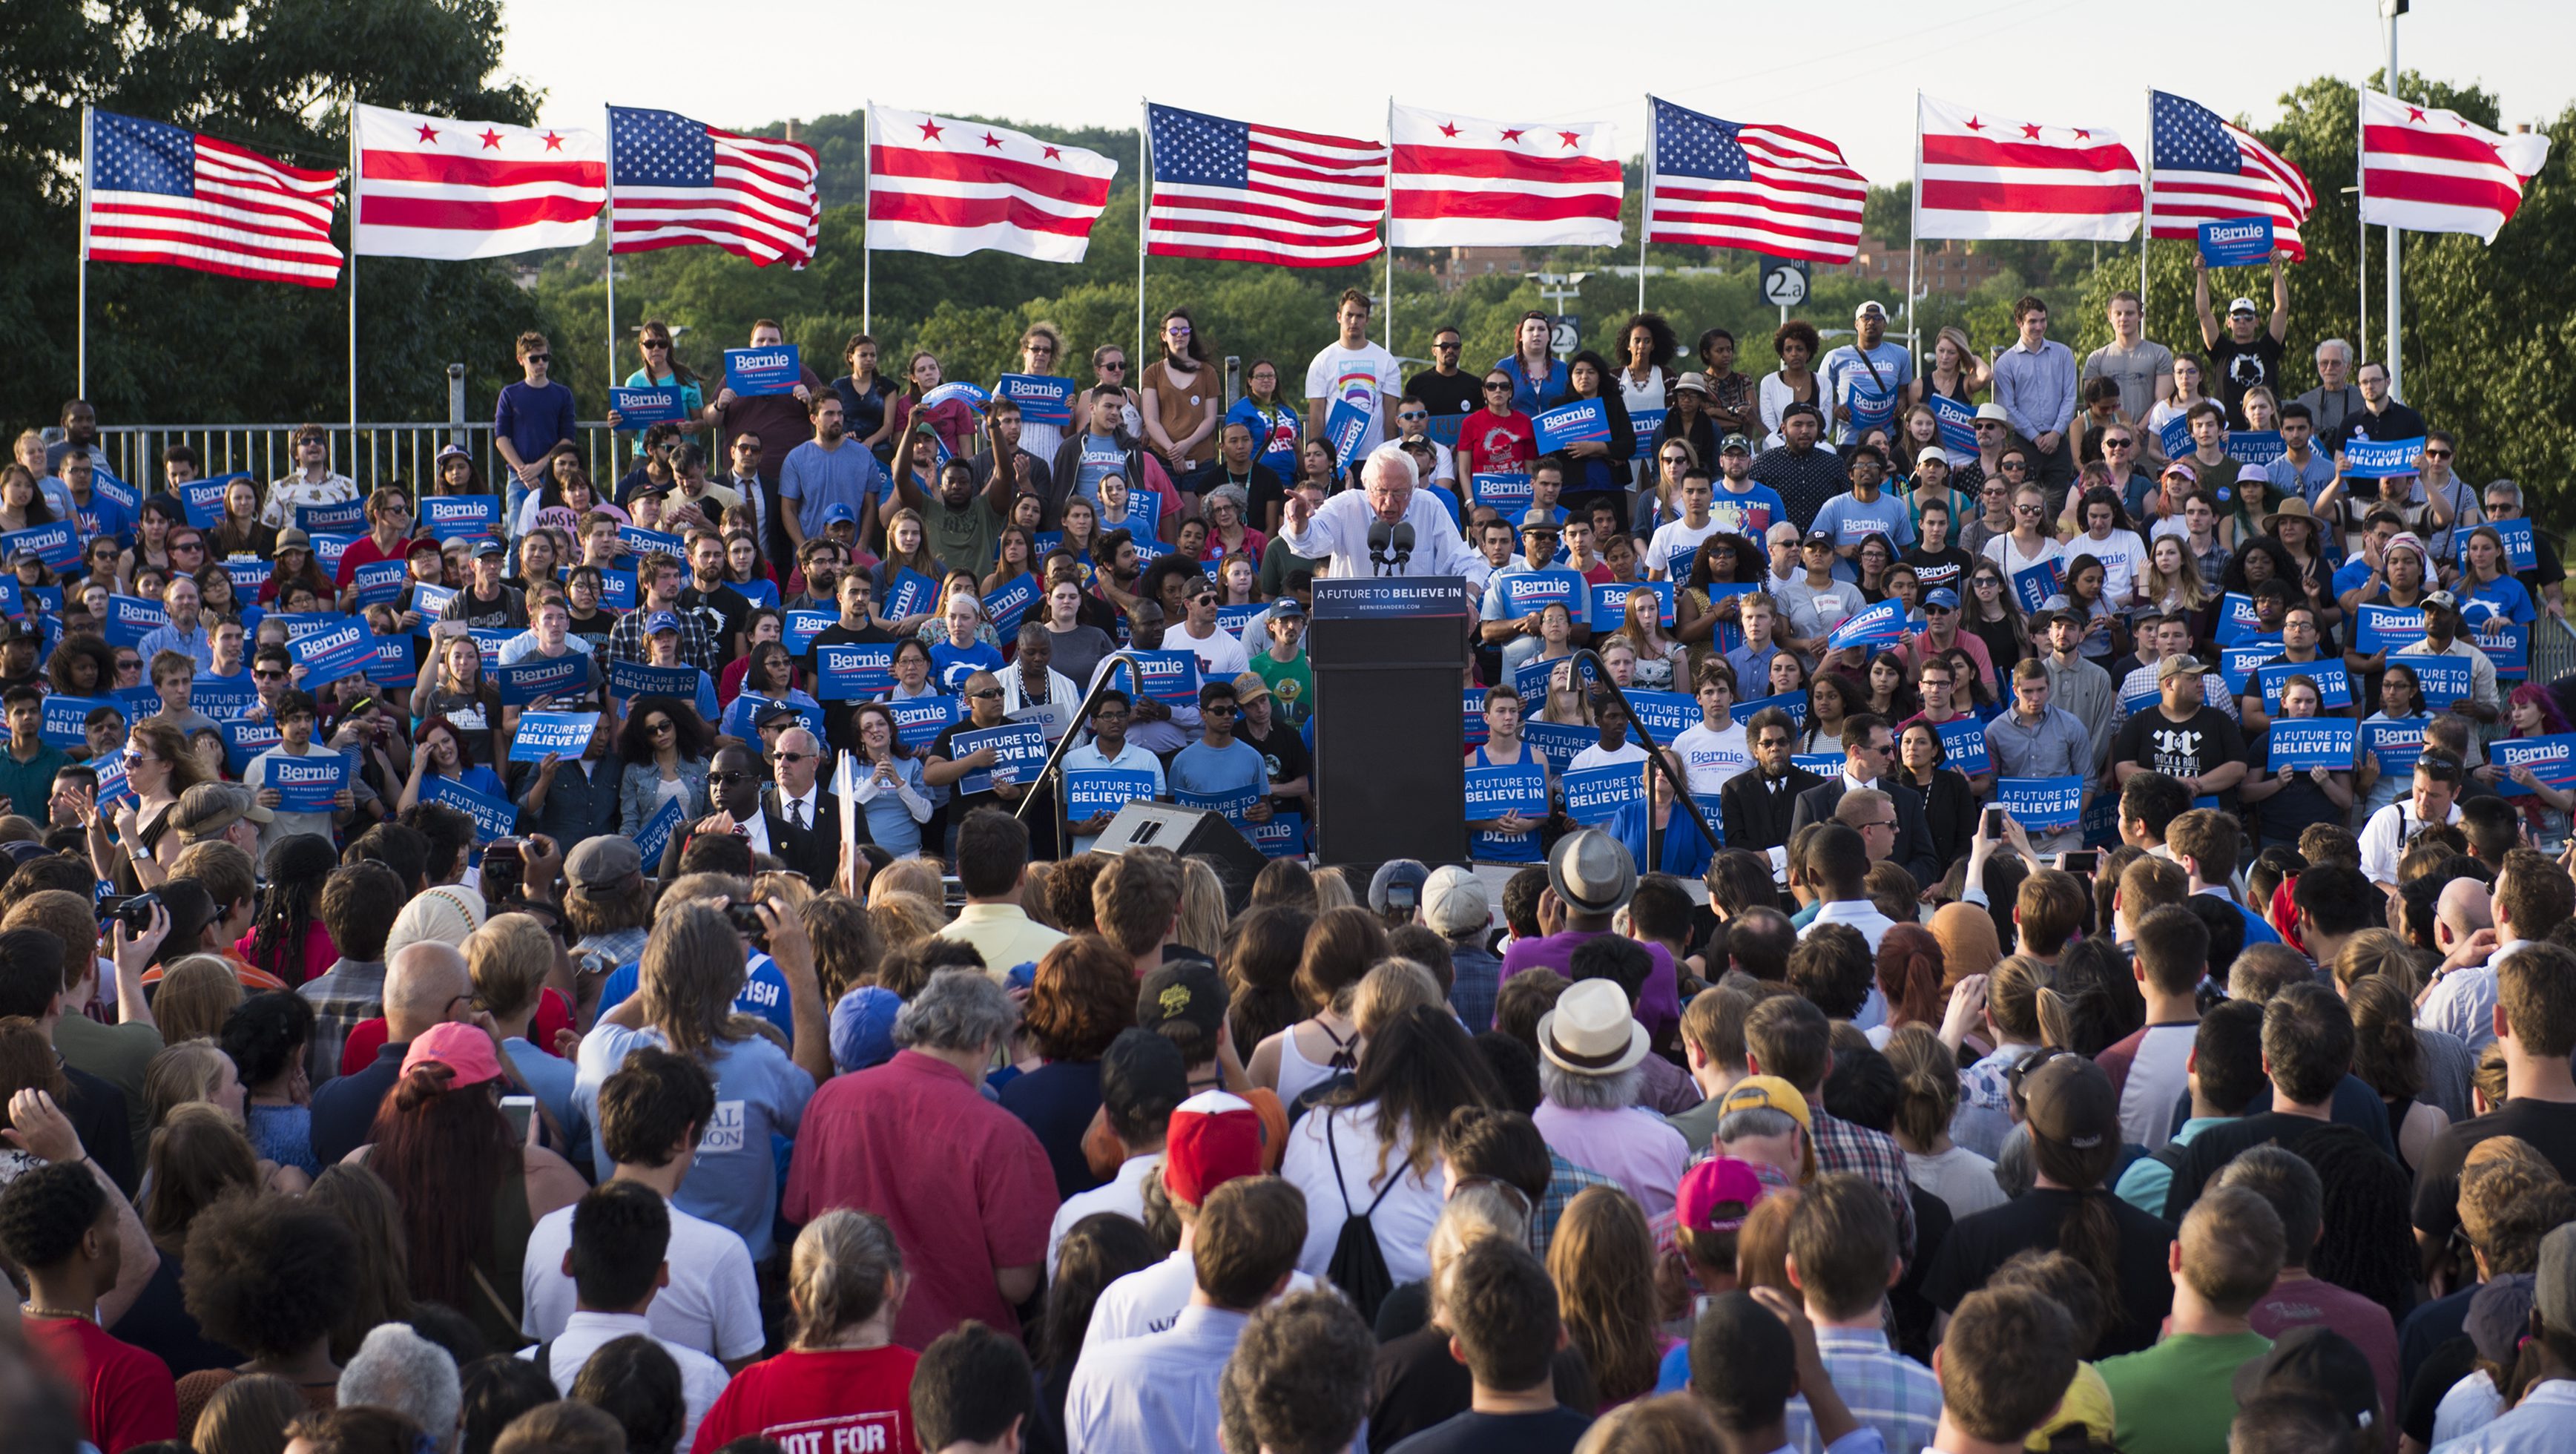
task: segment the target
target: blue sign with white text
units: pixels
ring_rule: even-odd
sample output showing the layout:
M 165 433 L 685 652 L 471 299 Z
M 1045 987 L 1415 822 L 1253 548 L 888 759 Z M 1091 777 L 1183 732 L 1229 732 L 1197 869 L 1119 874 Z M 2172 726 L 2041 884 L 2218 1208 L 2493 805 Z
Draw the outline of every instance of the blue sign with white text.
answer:
M 1598 398 L 1573 401 L 1539 413 L 1532 418 L 1538 450 L 1543 454 L 1558 453 L 1571 444 L 1584 442 L 1607 443 L 1611 437 L 1606 403 Z
M 1962 461 L 1960 456 L 1975 457 L 1979 452 L 1974 430 L 1975 406 L 1927 389 L 1927 401 L 1932 408 L 1938 425 L 1939 441 L 1945 451 L 1953 456 L 1953 469 Z
M 2324 708 L 2345 708 L 2353 704 L 2346 668 L 2340 660 L 2321 658 L 2307 663 L 2279 662 L 2257 668 L 2256 676 L 2260 683 L 2266 713 L 2278 714 L 2283 687 L 2292 677 L 2305 677 L 2316 685 Z
M 760 397 L 792 394 L 801 381 L 802 371 L 799 346 L 791 344 L 726 350 L 723 354 L 724 384 L 740 397 Z
M 2081 774 L 2047 778 L 2001 778 L 1996 782 L 1993 804 L 2002 810 L 2028 834 L 2058 834 L 2076 826 L 2083 806 L 2083 779 Z
M 1154 773 L 1103 769 L 1069 772 L 1064 775 L 1067 820 L 1078 824 L 1099 815 L 1113 815 L 1130 801 L 1153 799 L 1157 790 Z
M 1071 401 L 1077 386 L 1073 380 L 1054 376 L 1015 374 L 1000 375 L 992 397 L 996 400 L 1007 400 L 1017 405 L 1024 422 L 1052 425 L 1062 428 L 1070 427 L 1072 410 Z
M 2428 707 L 2439 710 L 2460 699 L 2472 696 L 2475 688 L 2474 664 L 2467 658 L 2442 656 L 2401 655 L 2391 657 L 2391 665 L 2402 665 L 2414 672 L 2421 696 Z
M 138 647 L 145 636 L 167 624 L 166 613 L 160 601 L 112 594 L 103 632 L 108 642 L 115 646 Z
M 619 415 L 618 429 L 622 431 L 643 429 L 655 424 L 685 422 L 688 417 L 682 401 L 682 390 L 676 386 L 653 387 L 613 387 L 610 391 L 610 408 Z
M 1942 742 L 1946 766 L 1972 777 L 1992 770 L 1986 742 L 1985 724 L 1970 713 L 1932 726 Z
M 1579 823 L 1598 826 L 1629 804 L 1645 802 L 1644 767 L 1639 762 L 1586 769 L 1561 775 L 1566 815 Z
M 2423 609 L 2364 603 L 2355 608 L 2354 651 L 2364 655 L 2375 654 L 2422 640 L 2426 635 Z
M 1325 441 L 1332 450 L 1339 468 L 1346 470 L 1352 467 L 1366 451 L 1370 442 L 1367 438 L 1371 419 L 1370 410 L 1347 399 L 1334 401 L 1327 415 L 1325 427 Z
M 958 795 L 970 795 L 994 790 L 998 782 L 1033 783 L 1046 758 L 1047 748 L 1041 724 L 1034 722 L 1010 722 L 997 727 L 959 731 L 950 737 L 952 760 L 960 760 L 991 746 L 996 752 L 996 760 L 991 766 L 970 771 L 955 784 Z
M 2491 762 L 2507 771 L 2494 783 L 2497 793 L 2509 796 L 2532 794 L 2529 786 L 2515 779 L 2514 769 L 2527 769 L 2538 782 L 2560 790 L 2576 787 L 2576 735 L 2560 734 L 2542 737 L 2500 739 L 2487 745 Z
M 1514 766 L 1482 767 L 1469 766 L 1464 769 L 1465 817 L 1469 822 L 1497 820 L 1513 813 L 1527 819 L 1544 819 L 1548 814 L 1548 789 L 1546 769 L 1537 763 L 1525 762 Z M 1538 862 L 1539 834 L 1534 830 L 1513 834 L 1481 829 L 1473 834 L 1469 852 L 1473 857 L 1502 862 Z
M 2267 731 L 2267 766 L 2274 771 L 2285 768 L 2301 770 L 2321 766 L 2336 770 L 2351 770 L 2356 763 L 2357 723 L 2348 717 L 2275 720 Z
M 1645 731 L 1656 744 L 1668 747 L 1679 733 L 1701 724 L 1702 714 L 1695 696 L 1680 693 L 1643 690 L 1626 690 L 1624 694 L 1634 713 L 1636 726 Z
M 363 671 L 376 657 L 377 643 L 362 621 L 345 618 L 340 624 L 313 631 L 290 640 L 287 649 L 294 664 L 304 667 L 307 673 L 299 684 L 304 691 Z
M 511 835 L 515 831 L 518 809 L 514 802 L 477 791 L 455 778 L 439 774 L 424 777 L 422 795 L 425 800 L 441 803 L 464 812 L 474 821 L 474 840 L 478 846 L 495 838 Z
M 893 683 L 894 643 L 840 643 L 815 647 L 817 669 L 814 694 L 818 701 L 867 701 L 890 690 Z
M 601 714 L 530 711 L 521 713 L 511 739 L 508 761 L 535 763 L 552 754 L 571 759 L 580 757 L 587 747 Z
M 0 561 L 11 559 L 23 552 L 33 553 L 46 565 L 58 571 L 77 565 L 80 558 L 80 540 L 74 524 L 66 520 L 0 534 Z
M 2210 267 L 2254 265 L 2268 261 L 2274 249 L 2274 223 L 2269 217 L 2247 217 L 2215 220 L 2198 224 L 2198 244 L 2202 260 Z
M 433 539 L 443 542 L 458 539 L 479 539 L 492 535 L 500 515 L 499 496 L 486 495 L 428 496 L 420 501 L 420 519 Z
M 380 604 L 392 604 L 399 600 L 408 576 L 408 568 L 405 561 L 397 559 L 369 563 L 357 566 L 352 573 L 357 605 L 361 607 Z
M 556 659 L 536 654 L 497 668 L 492 675 L 504 706 L 527 707 L 545 698 L 578 692 L 588 683 L 592 660 L 586 653 L 570 652 Z
M 2418 462 L 2426 442 L 2425 437 L 2418 436 L 2406 439 L 2381 441 L 2354 439 L 2345 444 L 2342 474 L 2348 479 L 2374 479 L 2417 474 L 2419 470 Z
M 612 695 L 624 701 L 645 696 L 666 696 L 688 701 L 695 700 L 703 673 L 689 665 L 661 666 L 627 660 L 611 660 L 606 675 Z
M 1141 691 L 1132 682 L 1125 662 L 1121 661 L 1113 670 L 1110 683 L 1119 689 L 1174 705 L 1196 706 L 1199 686 L 1198 660 L 1194 653 L 1185 651 L 1137 651 L 1128 654 L 1136 658 L 1144 678 Z
M 323 813 L 335 810 L 337 794 L 348 786 L 349 759 L 340 752 L 319 749 L 300 756 L 282 752 L 269 758 L 265 769 L 266 785 L 281 794 L 275 811 L 290 813 Z
M 2362 722 L 2359 726 L 2360 746 L 2375 756 L 2382 775 L 2401 775 L 2411 773 L 2413 765 L 2425 747 L 2425 718 L 2402 719 Z
M 1517 528 L 1520 516 L 1529 509 L 1533 495 L 1531 476 L 1515 473 L 1478 472 L 1470 475 L 1471 504 L 1491 506 L 1501 513 L 1505 522 Z
M 2230 431 L 2226 436 L 2225 451 L 2226 455 L 2248 467 L 2259 468 L 2282 456 L 2286 451 L 2286 446 L 2278 430 L 2263 431 Z
M 1656 597 L 1658 604 L 1657 620 L 1668 629 L 1674 622 L 1674 583 L 1666 581 L 1625 583 L 1617 582 L 1597 583 L 1592 586 L 1590 625 L 1595 632 L 1614 632 L 1624 625 L 1629 599 L 1633 593 L 1649 593 Z
M 365 502 L 362 498 L 324 504 L 298 505 L 293 508 L 293 526 L 310 534 L 364 533 L 366 527 Z
M 103 697 L 84 697 L 50 694 L 43 699 L 40 738 L 46 745 L 62 748 L 80 747 L 86 743 L 86 717 L 103 706 L 122 709 L 116 701 Z

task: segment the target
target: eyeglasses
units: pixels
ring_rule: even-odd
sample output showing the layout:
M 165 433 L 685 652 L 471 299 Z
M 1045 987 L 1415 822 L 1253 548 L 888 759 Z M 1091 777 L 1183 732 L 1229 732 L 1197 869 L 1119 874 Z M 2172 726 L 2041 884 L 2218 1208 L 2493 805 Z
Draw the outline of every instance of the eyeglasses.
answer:
M 1974 588 L 1985 589 L 1998 589 L 2001 584 L 1999 579 L 1990 577 L 1976 578 L 1972 583 Z
M 1989 429 L 2000 430 L 2005 427 L 2000 421 L 1988 420 L 1982 420 L 1974 422 L 1974 429 L 1980 433 Z
M 1760 749 L 1766 750 L 1785 749 L 1791 745 L 1790 740 L 1786 738 L 1765 736 L 1754 745 Z
M 1860 830 L 1881 829 L 1894 830 L 1897 826 L 1896 819 L 1890 818 L 1883 820 L 1874 821 L 1853 825 Z
M 2017 505 L 2013 508 L 2016 514 L 2036 516 L 2043 513 L 2043 507 L 2036 505 Z
M 1114 361 L 1105 361 L 1098 365 L 1098 371 L 1103 372 L 1123 372 L 1126 367 L 1124 359 Z
M 755 441 L 747 440 L 738 440 L 734 446 L 734 453 L 756 453 L 761 446 Z
M 1427 411 L 1417 410 L 1400 411 L 1397 416 L 1400 421 L 1420 421 L 1429 418 Z
M 807 760 L 817 758 L 820 754 L 808 754 L 782 751 L 774 754 L 774 760 L 783 765 L 790 765 Z

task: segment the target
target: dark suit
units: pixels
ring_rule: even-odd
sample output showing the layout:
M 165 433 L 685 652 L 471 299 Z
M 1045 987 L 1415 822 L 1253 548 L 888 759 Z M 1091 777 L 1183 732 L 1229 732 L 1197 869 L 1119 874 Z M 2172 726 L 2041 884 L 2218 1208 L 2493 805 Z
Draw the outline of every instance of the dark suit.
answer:
M 1797 799 L 1823 784 L 1825 780 L 1793 764 L 1789 767 L 1777 792 L 1759 770 L 1738 773 L 1721 787 L 1720 798 L 1725 846 L 1758 852 L 1786 844 L 1793 830 L 1793 816 Z
M 1872 785 L 1892 798 L 1897 813 L 1897 835 L 1887 859 L 1905 866 L 1920 887 L 1929 887 L 1940 880 L 1947 867 L 1939 861 L 1925 818 L 1922 795 L 1918 791 L 1883 778 Z M 1810 823 L 1833 821 L 1836 809 L 1844 793 L 1848 778 L 1839 772 L 1797 798 L 1790 833 Z
M 831 887 L 840 856 L 839 806 L 824 783 L 818 780 L 813 803 L 812 820 L 803 830 L 789 825 L 776 785 L 763 787 L 761 802 L 764 824 L 772 852 L 791 870 L 801 874 L 820 891 Z M 863 813 L 858 820 L 858 841 L 871 841 Z

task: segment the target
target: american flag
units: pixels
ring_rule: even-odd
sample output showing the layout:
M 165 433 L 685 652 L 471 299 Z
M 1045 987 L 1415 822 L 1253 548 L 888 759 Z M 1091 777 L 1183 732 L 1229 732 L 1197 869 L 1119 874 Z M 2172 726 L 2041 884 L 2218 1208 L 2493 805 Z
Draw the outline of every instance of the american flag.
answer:
M 743 136 L 706 125 L 668 110 L 609 107 L 611 250 L 629 252 L 708 243 L 764 266 L 784 259 L 800 269 L 814 256 L 819 227 L 818 162 L 814 149 L 799 142 Z
M 2361 97 L 2361 221 L 2426 232 L 2463 232 L 2489 241 L 2519 207 L 2526 182 L 2545 163 L 2550 139 L 2541 133 L 2500 134 L 2448 110 L 2408 103 L 2366 90 Z
M 1388 246 L 1616 246 L 1621 240 L 1622 169 L 1613 125 L 1607 122 L 1502 122 L 1394 105 L 1391 122 L 1393 148 Z
M 1652 189 L 1648 198 L 1647 241 L 1740 249 L 1822 263 L 1850 263 L 1856 255 L 1867 185 L 1831 141 L 1780 125 L 1728 122 L 1649 96 L 1654 133 Z
M 1161 105 L 1148 106 L 1153 188 L 1148 217 L 1147 250 L 1150 254 L 1312 267 L 1361 263 L 1381 251 L 1376 229 L 1385 216 L 1388 148 L 1383 144 L 1263 126 Z
M 870 105 L 866 245 L 870 250 L 903 250 L 955 257 L 989 249 L 1047 261 L 1081 262 L 1091 229 L 1105 207 L 1116 162 L 1097 153 L 1001 127 Z
M 593 239 L 607 191 L 605 136 L 579 128 L 534 128 L 425 116 L 358 104 L 352 108 L 360 161 L 352 182 L 355 254 L 456 260 L 580 245 Z
M 2313 208 L 2315 196 L 2301 170 L 2248 133 L 2223 121 L 2214 111 L 2184 98 L 2159 91 L 2152 93 L 2149 184 L 2150 236 L 2193 242 L 2202 223 L 2257 217 L 2271 219 L 2276 246 L 2296 261 L 2305 258 L 2299 226 Z
M 2143 207 L 2140 171 L 2135 158 L 2111 130 L 2025 122 L 1925 97 L 1920 98 L 1916 178 L 1917 238 L 2124 241 L 2135 235 Z
M 85 169 L 84 256 L 98 260 L 165 264 L 236 277 L 331 288 L 339 277 L 343 256 L 330 237 L 339 173 L 290 167 L 240 146 L 163 123 L 101 111 L 89 116 Z

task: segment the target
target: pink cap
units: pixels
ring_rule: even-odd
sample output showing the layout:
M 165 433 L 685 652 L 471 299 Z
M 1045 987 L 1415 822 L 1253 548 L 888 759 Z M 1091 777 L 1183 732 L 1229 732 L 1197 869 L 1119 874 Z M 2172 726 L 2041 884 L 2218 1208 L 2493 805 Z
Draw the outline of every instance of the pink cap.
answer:
M 1259 1114 L 1247 1100 L 1221 1091 L 1207 1091 L 1186 1099 L 1169 1117 L 1163 1175 L 1166 1190 L 1174 1200 L 1195 1207 L 1204 1205 L 1208 1193 L 1231 1179 L 1262 1174 L 1262 1129 Z
M 448 1022 L 435 1025 L 409 1043 L 401 1069 L 406 1075 L 417 1066 L 434 1063 L 448 1067 L 452 1073 L 451 1088 L 461 1088 L 499 1079 L 502 1074 L 491 1036 L 475 1024 Z
M 1714 1235 L 1739 1231 L 1746 1217 L 1742 1214 L 1720 1217 L 1713 1210 L 1726 1203 L 1740 1204 L 1747 1213 L 1764 1199 L 1766 1189 L 1754 1165 L 1729 1157 L 1714 1157 L 1689 1167 L 1677 1188 L 1675 1211 L 1677 1228 Z

